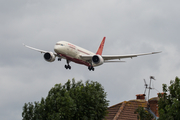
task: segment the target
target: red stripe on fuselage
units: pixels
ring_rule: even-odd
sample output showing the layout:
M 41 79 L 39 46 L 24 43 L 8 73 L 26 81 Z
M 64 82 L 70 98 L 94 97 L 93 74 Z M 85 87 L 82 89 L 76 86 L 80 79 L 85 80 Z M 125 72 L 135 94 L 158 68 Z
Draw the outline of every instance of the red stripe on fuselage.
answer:
M 64 54 L 59 53 L 57 54 L 66 58 L 66 59 L 72 61 L 76 63 L 81 64 L 88 66 L 91 66 L 89 63 L 79 59 L 73 58 Z

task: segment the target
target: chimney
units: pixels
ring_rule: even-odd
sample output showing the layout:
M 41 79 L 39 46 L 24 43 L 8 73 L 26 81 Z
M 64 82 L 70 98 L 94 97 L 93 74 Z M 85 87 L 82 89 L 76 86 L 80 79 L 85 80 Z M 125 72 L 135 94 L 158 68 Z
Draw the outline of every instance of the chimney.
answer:
M 158 110 L 158 105 L 159 97 L 154 97 L 148 100 L 149 105 L 147 106 L 150 107 L 151 111 L 158 117 L 159 117 Z M 158 96 L 161 95 L 165 94 L 163 93 L 157 93 Z
M 158 97 L 162 97 L 165 93 L 163 92 L 161 93 L 157 93 Z
M 136 97 L 137 100 L 145 100 L 145 96 L 147 95 L 144 94 L 137 94 Z

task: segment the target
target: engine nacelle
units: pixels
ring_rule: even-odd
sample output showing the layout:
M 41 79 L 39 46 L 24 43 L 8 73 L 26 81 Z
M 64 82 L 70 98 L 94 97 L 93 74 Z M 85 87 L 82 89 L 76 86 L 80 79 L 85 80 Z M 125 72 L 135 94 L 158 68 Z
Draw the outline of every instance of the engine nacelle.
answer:
M 44 59 L 49 62 L 51 62 L 55 61 L 56 56 L 52 53 L 54 52 L 46 52 L 44 55 Z
M 104 59 L 99 55 L 94 55 L 92 58 L 92 62 L 93 66 L 103 65 L 102 64 L 104 63 Z

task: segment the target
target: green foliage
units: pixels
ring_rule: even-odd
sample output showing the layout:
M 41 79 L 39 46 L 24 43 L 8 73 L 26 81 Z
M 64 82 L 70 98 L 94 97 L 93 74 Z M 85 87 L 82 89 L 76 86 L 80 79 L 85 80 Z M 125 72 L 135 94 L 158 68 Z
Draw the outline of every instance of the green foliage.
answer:
M 161 94 L 159 95 L 160 99 L 158 103 L 159 109 L 159 120 L 180 120 L 180 113 L 179 115 L 180 111 L 180 80 L 177 76 L 175 79 L 175 81 L 171 80 L 170 82 L 170 86 L 168 88 L 166 84 L 163 84 L 163 90 L 164 94 L 162 96 Z
M 146 110 L 142 107 L 138 107 L 135 111 L 134 113 L 137 114 L 137 119 L 140 120 L 153 120 L 153 116 Z
M 110 102 L 106 100 L 106 93 L 104 92 L 104 88 L 98 82 L 88 81 L 84 84 L 80 81 L 76 83 L 74 79 L 72 79 L 72 81 L 68 80 L 65 84 L 66 85 L 57 84 L 50 90 L 46 99 L 42 98 L 41 101 L 42 102 L 27 103 L 23 106 L 23 110 L 22 114 L 23 120 L 100 120 L 104 118 L 107 113 L 108 102 Z

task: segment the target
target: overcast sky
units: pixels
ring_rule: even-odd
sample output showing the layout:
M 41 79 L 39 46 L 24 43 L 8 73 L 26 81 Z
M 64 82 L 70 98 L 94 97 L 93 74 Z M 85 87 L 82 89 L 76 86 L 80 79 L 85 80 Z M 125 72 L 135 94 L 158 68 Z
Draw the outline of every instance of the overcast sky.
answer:
M 24 104 L 29 102 L 40 101 L 42 97 L 46 97 L 50 89 L 56 84 L 60 83 L 64 84 L 69 79 L 75 78 L 77 82 L 80 80 L 84 81 L 89 80 L 97 81 L 103 85 L 107 94 L 107 98 L 110 102 L 110 106 L 118 103 L 136 98 L 135 94 L 144 94 L 144 78 L 149 84 L 149 77 L 154 76 L 157 81 L 153 81 L 153 85 L 158 91 L 162 92 L 162 84 L 169 84 L 170 80 L 174 80 L 176 76 L 179 76 L 180 70 L 180 33 L 180 6 L 179 8 L 180 1 L 176 0 L 171 1 L 167 0 L 153 0 L 149 1 L 139 0 L 92 0 L 90 1 L 84 0 L 12 0 L 0 0 L 0 76 L 0 120 L 18 120 L 22 119 L 21 115 Z M 160 51 L 163 53 L 159 54 L 139 57 L 131 59 L 124 59 L 126 63 L 107 63 L 95 68 L 95 71 L 89 71 L 86 66 L 70 63 L 72 69 L 67 71 L 64 67 L 66 60 L 60 62 L 56 61 L 51 63 L 46 62 L 43 58 L 43 54 L 26 48 L 21 44 L 23 43 L 41 49 L 53 52 L 55 43 L 59 41 L 68 41 L 96 53 L 100 43 L 105 35 L 106 39 L 103 54 L 120 54 L 118 55 Z M 157 97 L 157 91 L 152 89 L 150 97 Z

